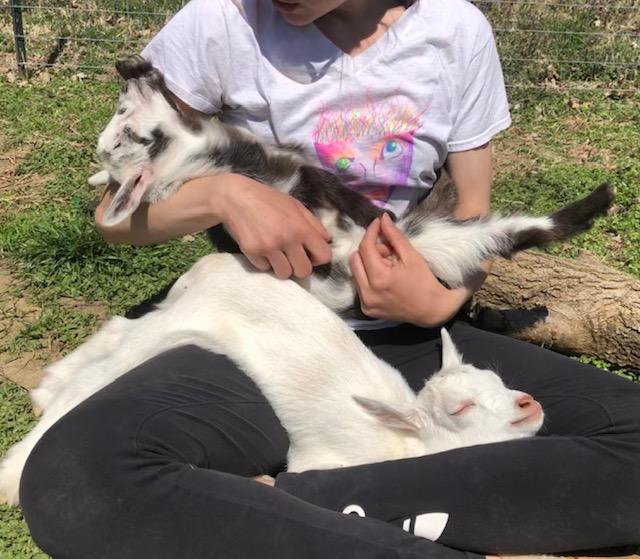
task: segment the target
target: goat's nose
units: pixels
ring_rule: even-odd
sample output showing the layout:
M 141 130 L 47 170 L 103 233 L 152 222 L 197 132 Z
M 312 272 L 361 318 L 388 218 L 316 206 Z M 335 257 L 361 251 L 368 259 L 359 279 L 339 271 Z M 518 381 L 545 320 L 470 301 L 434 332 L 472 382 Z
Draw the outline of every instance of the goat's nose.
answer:
M 522 409 L 526 409 L 532 406 L 535 401 L 533 397 L 526 393 L 524 393 L 516 399 L 516 406 Z

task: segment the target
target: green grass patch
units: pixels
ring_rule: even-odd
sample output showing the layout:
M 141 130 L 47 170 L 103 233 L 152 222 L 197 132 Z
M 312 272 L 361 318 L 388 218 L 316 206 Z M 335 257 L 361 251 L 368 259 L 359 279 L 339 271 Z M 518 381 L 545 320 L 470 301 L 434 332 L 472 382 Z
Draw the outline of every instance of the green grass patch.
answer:
M 55 300 L 45 302 L 40 317 L 35 321 L 19 331 L 12 341 L 5 347 L 0 349 L 15 355 L 28 351 L 35 351 L 47 349 L 52 342 L 56 342 L 63 347 L 70 349 L 74 348 L 81 344 L 86 337 L 96 329 L 98 321 L 94 315 L 81 312 L 73 308 L 62 306 Z
M 114 78 L 107 81 L 90 80 L 76 81 L 63 74 L 54 74 L 50 83 L 21 82 L 21 87 L 8 83 L 5 78 L 0 78 L 0 86 L 2 90 L 3 111 L 0 115 L 3 139 L 7 144 L 34 143 L 39 147 L 58 140 L 82 149 L 93 149 L 97 135 L 112 114 L 116 105 L 119 83 Z
M 578 99 L 571 95 L 552 94 L 548 92 L 536 92 L 522 97 L 513 104 L 514 126 L 497 140 L 498 154 L 508 153 L 507 160 L 499 166 L 494 185 L 494 201 L 497 209 L 540 214 L 549 212 L 582 196 L 605 180 L 617 188 L 615 214 L 599 220 L 592 230 L 568 243 L 551 249 L 553 253 L 573 257 L 582 249 L 588 249 L 624 271 L 640 277 L 640 131 L 637 98 L 620 99 L 606 98 L 592 93 L 584 94 Z
M 25 391 L 12 383 L 0 379 L 0 455 L 4 454 L 8 448 L 25 436 L 35 423 L 35 419 L 31 411 L 31 404 Z M 22 516 L 20 509 L 0 504 L 0 559 L 40 559 L 48 556 L 37 549 L 31 538 L 27 527 Z
M 588 250 L 606 259 L 610 263 L 629 273 L 640 276 L 640 206 L 633 200 L 637 193 L 636 183 L 631 184 L 622 177 L 596 169 L 587 170 L 576 166 L 557 166 L 547 173 L 543 171 L 522 177 L 511 174 L 499 176 L 496 181 L 495 195 L 496 207 L 512 211 L 530 211 L 536 214 L 547 213 L 585 195 L 603 181 L 610 181 L 617 188 L 617 214 L 597 220 L 592 229 L 566 243 L 554 246 L 548 249 L 553 254 L 574 257 L 582 250 Z
M 65 352 L 77 346 L 98 324 L 96 315 L 65 303 L 64 298 L 98 303 L 116 314 L 151 295 L 185 271 L 197 258 L 211 250 L 202 236 L 189 243 L 176 241 L 155 247 L 109 247 L 96 232 L 89 207 L 100 193 L 87 187 L 86 178 L 96 170 L 95 140 L 114 110 L 119 86 L 112 64 L 120 57 L 139 50 L 183 0 L 92 0 L 74 5 L 84 10 L 75 10 L 64 0 L 34 0 L 29 4 L 53 9 L 24 10 L 28 55 L 33 71 L 33 80 L 12 82 L 0 75 L 2 151 L 16 147 L 25 155 L 17 167 L 18 177 L 47 176 L 41 195 L 21 206 L 13 204 L 0 217 L 0 255 L 14 265 L 26 297 L 41 308 L 38 318 L 18 332 L 0 351 L 20 352 L 45 350 L 52 341 Z M 494 198 L 497 209 L 543 214 L 582 196 L 606 179 L 617 187 L 617 213 L 599 221 L 590 233 L 553 249 L 553 253 L 571 257 L 586 248 L 607 262 L 640 278 L 640 95 L 617 90 L 639 87 L 640 43 L 623 32 L 640 29 L 640 10 L 616 10 L 612 5 L 569 7 L 523 3 L 478 3 L 494 26 L 507 82 L 515 86 L 509 89 L 514 126 L 495 141 L 501 161 L 495 180 Z M 25 434 L 34 422 L 26 391 L 0 380 L 0 454 Z M 0 559 L 45 558 L 34 546 L 19 510 L 0 506 Z M 55 67 L 42 72 L 38 65 L 45 61 L 60 37 L 75 36 L 65 44 Z M 14 49 L 6 10 L 0 14 L 0 53 Z M 637 381 L 638 376 L 595 357 L 583 356 L 579 360 Z M 547 34 L 507 30 L 517 28 L 547 30 Z M 565 87 L 578 88 L 566 93 L 559 91 Z M 130 12 L 163 12 L 158 15 Z M 623 63 L 609 66 L 603 61 Z
M 63 296 L 102 302 L 113 312 L 122 312 L 129 306 L 150 296 L 183 273 L 201 256 L 211 251 L 209 244 L 201 235 L 190 242 L 173 241 L 159 246 L 145 247 L 115 246 L 106 244 L 96 230 L 91 215 L 71 208 L 51 206 L 14 216 L 0 231 L 0 254 L 11 256 L 19 263 L 18 272 L 38 291 L 45 290 L 48 300 Z
M 31 410 L 31 404 L 29 399 L 25 390 L 8 381 L 6 381 L 0 378 L 0 400 L 3 404 L 0 408 L 0 455 L 2 455 L 7 451 L 9 447 L 18 442 L 28 433 L 35 423 L 35 418 Z
M 640 83 L 640 75 L 637 63 L 639 47 L 634 33 L 638 26 L 640 14 L 637 9 L 620 9 L 620 3 L 600 4 L 595 8 L 588 2 L 554 3 L 498 3 L 479 0 L 475 3 L 484 11 L 494 28 L 505 73 L 511 83 L 520 84 L 556 83 L 562 86 L 568 82 L 628 88 L 636 86 Z
M 583 355 L 583 356 L 576 357 L 580 362 L 594 366 L 604 371 L 610 372 L 634 382 L 640 382 L 640 372 L 636 371 L 631 371 L 627 369 L 619 367 L 611 363 L 596 357 Z

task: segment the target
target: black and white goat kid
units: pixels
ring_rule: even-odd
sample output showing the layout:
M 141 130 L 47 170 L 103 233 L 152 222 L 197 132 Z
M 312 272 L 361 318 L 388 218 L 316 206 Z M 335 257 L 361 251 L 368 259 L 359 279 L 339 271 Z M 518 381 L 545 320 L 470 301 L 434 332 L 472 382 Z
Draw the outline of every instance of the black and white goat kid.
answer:
M 348 263 L 349 255 L 358 248 L 366 227 L 383 212 L 363 196 L 349 189 L 333 174 L 315 166 L 299 147 L 281 145 L 266 145 L 245 131 L 217 121 L 185 115 L 178 110 L 160 72 L 141 57 L 133 57 L 117 63 L 117 69 L 125 81 L 120 94 L 117 111 L 100 136 L 98 143 L 98 152 L 106 171 L 120 186 L 102 219 L 105 225 L 115 225 L 133 213 L 142 201 L 152 203 L 168 197 L 187 180 L 207 175 L 230 173 L 242 174 L 289 194 L 300 201 L 315 214 L 332 234 L 332 260 L 331 265 L 318 268 L 304 284 L 309 291 L 332 309 L 346 317 L 357 312 L 357 300 Z M 507 217 L 490 216 L 480 219 L 460 221 L 432 213 L 422 204 L 398 219 L 397 225 L 421 254 L 437 277 L 451 287 L 461 286 L 468 277 L 476 273 L 484 260 L 497 256 L 508 257 L 517 251 L 569 238 L 590 227 L 594 218 L 605 213 L 613 201 L 614 193 L 611 186 L 603 184 L 586 197 L 546 217 L 511 216 Z M 240 252 L 239 247 L 220 224 L 209 231 L 210 238 L 222 252 Z

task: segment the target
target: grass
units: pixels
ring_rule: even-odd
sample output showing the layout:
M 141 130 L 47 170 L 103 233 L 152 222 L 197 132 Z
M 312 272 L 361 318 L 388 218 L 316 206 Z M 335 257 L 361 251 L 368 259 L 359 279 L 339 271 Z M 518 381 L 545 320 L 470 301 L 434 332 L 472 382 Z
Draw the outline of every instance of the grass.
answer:
M 28 352 L 47 357 L 52 346 L 63 352 L 78 346 L 107 313 L 118 313 L 148 296 L 177 276 L 209 248 L 200 236 L 189 242 L 176 241 L 156 248 L 107 247 L 92 226 L 91 208 L 100 194 L 87 186 L 85 178 L 97 169 L 93 152 L 96 136 L 113 111 L 118 84 L 110 68 L 118 56 L 140 48 L 165 19 L 164 15 L 113 13 L 104 10 L 166 12 L 181 4 L 180 0 L 88 0 L 74 5 L 99 11 L 73 11 L 65 1 L 29 2 L 54 9 L 25 11 L 29 59 L 32 64 L 32 80 L 19 80 L 11 69 L 0 70 L 0 153 L 17 153 L 18 164 L 10 177 L 13 187 L 0 192 L 0 259 L 20 281 L 19 295 L 40 310 L 32 320 L 8 336 L 0 335 L 0 351 L 18 355 Z M 498 208 L 544 213 L 586 192 L 606 179 L 618 188 L 617 213 L 599 223 L 587 235 L 552 250 L 569 258 L 586 248 L 609 264 L 640 278 L 640 113 L 637 109 L 640 96 L 625 90 L 640 86 L 637 66 L 639 41 L 622 33 L 640 28 L 640 10 L 623 10 L 602 5 L 598 8 L 558 8 L 521 3 L 503 4 L 479 2 L 495 26 L 510 92 L 513 127 L 496 140 L 497 167 L 494 202 Z M 0 455 L 29 429 L 33 421 L 26 391 L 9 382 L 0 380 Z M 0 507 L 0 559 L 44 558 L 31 541 L 19 510 Z M 11 61 L 12 42 L 7 10 L 0 10 L 0 61 Z M 66 41 L 53 69 L 42 70 L 41 65 L 50 57 L 59 37 L 71 35 L 85 39 Z M 592 356 L 583 356 L 579 359 L 637 381 L 637 376 Z M 515 27 L 573 32 L 568 35 L 507 31 Z M 622 63 L 614 66 L 596 62 L 605 60 Z M 18 184 L 24 185 L 24 193 L 16 194 Z M 616 34 L 590 35 L 602 31 Z
M 0 456 L 4 453 L 9 447 L 19 441 L 31 428 L 35 422 L 32 415 L 30 402 L 25 391 L 9 382 L 0 380 L 0 427 Z M 20 510 L 16 508 L 11 508 L 5 505 L 0 505 L 0 559 L 38 559 L 48 557 L 36 548 L 32 541 Z
M 597 93 L 583 93 L 577 101 L 574 95 L 545 92 L 533 92 L 528 95 L 521 95 L 513 104 L 514 127 L 497 140 L 498 166 L 494 189 L 494 203 L 499 208 L 518 211 L 528 210 L 537 213 L 545 213 L 584 194 L 602 182 L 609 181 L 616 187 L 616 213 L 604 220 L 600 220 L 591 231 L 566 244 L 553 248 L 551 252 L 573 257 L 582 249 L 588 249 L 608 263 L 636 276 L 640 276 L 640 180 L 640 125 L 637 107 L 640 96 L 619 99 L 605 98 Z
M 54 206 L 35 209 L 15 216 L 6 222 L 0 235 L 0 253 L 11 255 L 21 261 L 21 274 L 28 277 L 33 287 L 39 290 L 46 290 L 47 298 L 64 296 L 104 302 L 111 312 L 121 313 L 134 302 L 143 300 L 177 277 L 198 258 L 209 251 L 207 242 L 199 236 L 190 242 L 177 241 L 154 247 L 117 247 L 106 245 L 94 227 L 92 217 L 86 212 Z

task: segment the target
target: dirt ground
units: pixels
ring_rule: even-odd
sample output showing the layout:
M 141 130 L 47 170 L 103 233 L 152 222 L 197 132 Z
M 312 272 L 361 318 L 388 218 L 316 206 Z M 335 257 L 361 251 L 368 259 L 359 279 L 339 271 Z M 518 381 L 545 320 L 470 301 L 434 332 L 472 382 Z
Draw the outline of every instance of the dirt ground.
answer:
M 12 274 L 7 261 L 0 259 L 0 347 L 6 347 L 22 329 L 37 319 L 40 313 L 40 308 L 19 295 L 22 286 L 20 281 Z M 26 352 L 18 356 L 12 354 L 5 350 L 0 355 L 0 374 L 12 381 L 27 389 L 35 387 L 41 378 L 42 368 L 45 363 L 44 357 L 33 352 Z
M 24 294 L 28 292 L 26 282 L 19 279 L 14 266 L 8 259 L 0 258 L 0 375 L 27 389 L 35 387 L 41 378 L 44 365 L 57 359 L 65 349 L 55 340 L 44 340 L 45 348 L 38 351 L 26 351 L 17 355 L 7 350 L 7 346 L 12 342 L 17 334 L 29 325 L 38 320 L 42 312 L 41 306 L 29 300 Z M 29 152 L 32 146 L 23 146 L 5 150 L 0 137 L 0 212 L 11 212 L 38 204 L 46 198 L 45 186 L 50 177 L 32 174 L 19 174 L 18 169 L 20 163 Z M 97 304 L 90 304 L 70 298 L 63 298 L 59 301 L 61 305 L 104 318 L 108 317 L 105 308 Z

